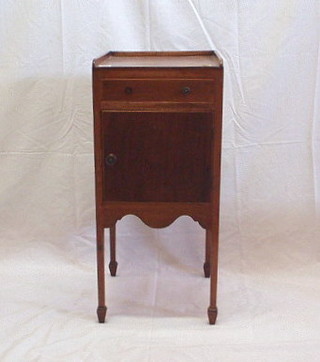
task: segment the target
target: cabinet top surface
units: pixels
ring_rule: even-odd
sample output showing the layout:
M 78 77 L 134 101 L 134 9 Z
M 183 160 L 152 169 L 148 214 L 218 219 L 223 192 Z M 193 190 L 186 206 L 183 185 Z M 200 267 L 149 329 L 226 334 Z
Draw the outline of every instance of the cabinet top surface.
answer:
M 195 67 L 199 68 L 206 67 L 222 67 L 222 62 L 213 51 L 178 51 L 176 52 L 110 52 L 99 58 L 94 60 L 94 67 L 102 68 L 107 67 L 105 68 L 140 67 L 157 67 L 170 68 L 182 67 L 190 68 Z

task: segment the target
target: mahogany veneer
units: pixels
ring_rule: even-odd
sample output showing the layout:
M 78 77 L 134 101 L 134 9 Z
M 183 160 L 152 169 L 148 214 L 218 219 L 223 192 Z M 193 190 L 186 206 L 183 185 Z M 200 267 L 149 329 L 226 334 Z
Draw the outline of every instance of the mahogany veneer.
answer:
M 116 253 L 116 222 L 126 215 L 134 214 L 150 227 L 161 228 L 168 226 L 182 215 L 189 215 L 206 230 L 206 249 L 204 271 L 206 278 L 211 276 L 210 303 L 208 310 L 209 323 L 214 324 L 217 316 L 216 297 L 218 257 L 219 213 L 223 70 L 222 63 L 213 51 L 203 52 L 111 52 L 93 62 L 94 141 L 95 147 L 98 287 L 99 305 L 97 311 L 99 322 L 104 323 L 106 314 L 105 293 L 104 228 L 110 228 L 110 259 L 109 267 L 111 275 L 115 277 L 117 268 Z

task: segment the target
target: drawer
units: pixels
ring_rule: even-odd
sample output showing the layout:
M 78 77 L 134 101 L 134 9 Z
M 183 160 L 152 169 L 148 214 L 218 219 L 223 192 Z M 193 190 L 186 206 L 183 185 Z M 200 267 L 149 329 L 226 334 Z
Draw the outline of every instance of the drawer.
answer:
M 178 79 L 123 79 L 106 79 L 102 81 L 102 100 L 111 101 L 137 102 L 141 101 L 166 102 L 213 102 L 214 88 L 214 82 L 211 80 L 184 79 L 186 80 Z

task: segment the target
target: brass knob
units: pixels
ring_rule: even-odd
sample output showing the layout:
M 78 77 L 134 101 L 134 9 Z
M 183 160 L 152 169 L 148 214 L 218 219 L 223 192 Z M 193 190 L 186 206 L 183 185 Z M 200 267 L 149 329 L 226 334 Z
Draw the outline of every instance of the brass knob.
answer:
M 191 91 L 190 87 L 183 87 L 182 90 L 182 94 L 187 95 L 191 93 Z
M 133 93 L 133 91 L 132 87 L 125 87 L 125 88 L 124 92 L 129 95 Z
M 105 159 L 105 161 L 108 167 L 109 166 L 113 166 L 117 161 L 117 156 L 115 154 L 111 153 L 107 155 Z

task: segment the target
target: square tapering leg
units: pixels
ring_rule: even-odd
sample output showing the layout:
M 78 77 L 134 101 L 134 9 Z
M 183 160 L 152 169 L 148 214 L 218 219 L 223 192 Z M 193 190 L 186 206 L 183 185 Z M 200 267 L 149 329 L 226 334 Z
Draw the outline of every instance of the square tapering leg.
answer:
M 208 230 L 206 230 L 205 251 L 205 262 L 203 266 L 204 272 L 205 277 L 208 278 L 210 277 L 210 241 L 209 239 Z
M 207 233 L 208 239 L 209 244 L 210 242 L 210 305 L 208 308 L 208 314 L 209 324 L 215 324 L 218 312 L 216 298 L 217 300 L 217 284 L 218 262 L 218 230 L 209 230 Z
M 97 312 L 99 323 L 104 323 L 106 314 L 107 308 L 105 304 L 105 260 L 104 237 L 104 228 L 97 226 L 97 265 L 98 287 L 98 305 Z
M 115 225 L 111 227 L 110 228 L 110 259 L 109 268 L 111 276 L 116 276 L 116 273 L 118 264 L 116 260 L 116 226 Z

